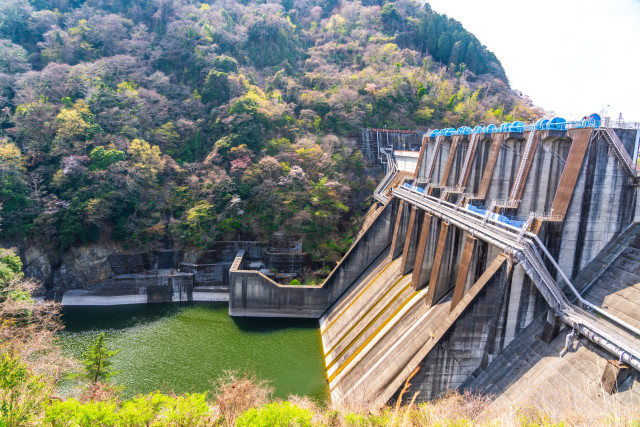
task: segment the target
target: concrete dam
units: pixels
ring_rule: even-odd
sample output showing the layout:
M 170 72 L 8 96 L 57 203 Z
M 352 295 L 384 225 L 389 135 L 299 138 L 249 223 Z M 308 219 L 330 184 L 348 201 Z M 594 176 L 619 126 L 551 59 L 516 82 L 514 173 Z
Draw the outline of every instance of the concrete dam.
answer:
M 516 122 L 497 126 L 417 131 L 363 129 L 363 153 L 383 163 L 386 173 L 374 193 L 374 202 L 358 239 L 320 287 L 281 285 L 248 266 L 243 251 L 239 251 L 229 271 L 230 315 L 319 318 L 330 397 L 335 405 L 380 407 L 400 400 L 431 400 L 454 388 L 492 395 L 497 405 L 566 396 L 583 405 L 602 404 L 604 398 L 623 404 L 640 405 L 640 216 L 638 192 L 640 178 L 636 169 L 640 126 L 633 123 L 610 123 L 595 114 L 575 123 L 558 118 L 527 124 Z

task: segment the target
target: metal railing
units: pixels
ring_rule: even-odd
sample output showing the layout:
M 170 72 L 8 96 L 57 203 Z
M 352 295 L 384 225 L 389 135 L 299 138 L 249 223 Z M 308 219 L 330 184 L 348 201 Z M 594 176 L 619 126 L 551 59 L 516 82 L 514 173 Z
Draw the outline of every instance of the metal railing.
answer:
M 378 185 L 374 191 L 374 198 L 378 201 L 384 204 L 388 203 L 389 197 L 385 194 L 385 190 L 391 182 L 395 176 L 397 172 L 397 167 L 395 163 L 395 160 L 392 154 L 390 154 L 388 149 L 381 149 L 382 152 L 386 159 L 387 171 L 385 175 Z
M 628 129 L 640 129 L 640 122 L 626 122 L 623 120 L 617 119 L 613 119 L 606 117 L 602 119 L 599 127 L 604 128 Z
M 531 131 L 528 136 L 523 155 L 521 160 L 513 187 L 510 195 L 510 199 L 513 200 L 516 198 L 519 191 L 519 187 L 525 172 L 528 163 L 528 159 L 532 149 L 533 143 L 535 136 L 535 131 Z
M 625 170 L 630 176 L 635 177 L 637 174 L 637 169 L 627 151 L 623 145 L 619 138 L 612 128 L 603 128 L 598 131 L 605 137 L 605 138 L 613 150 L 615 155 Z
M 495 127 L 490 126 L 484 127 L 478 125 L 475 129 L 465 130 L 465 135 L 471 135 L 485 133 L 520 133 L 538 130 L 565 131 L 571 129 L 579 129 L 590 128 L 601 129 L 605 128 L 626 129 L 640 129 L 640 122 L 627 122 L 619 120 L 613 120 L 609 118 L 602 119 L 604 120 L 589 119 L 570 121 L 548 122 L 543 125 L 539 125 L 535 123 L 523 124 L 518 124 L 517 126 Z M 460 131 L 452 129 L 448 131 L 447 136 L 456 135 L 461 135 Z
M 471 136 L 463 164 L 460 174 L 457 186 L 462 189 L 463 181 L 470 163 L 471 155 L 475 146 L 477 139 L 477 133 L 471 134 Z

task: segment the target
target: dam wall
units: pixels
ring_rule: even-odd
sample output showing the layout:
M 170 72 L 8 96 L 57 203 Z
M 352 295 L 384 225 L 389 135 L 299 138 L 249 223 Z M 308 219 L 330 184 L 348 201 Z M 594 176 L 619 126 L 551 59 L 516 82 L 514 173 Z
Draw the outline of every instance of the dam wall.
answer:
M 635 178 L 627 174 L 604 137 L 587 128 L 561 132 L 547 130 L 536 135 L 505 133 L 479 136 L 474 148 L 469 137 L 455 135 L 448 138 L 426 138 L 422 163 L 416 167 L 416 180 L 406 186 L 444 202 L 453 202 L 464 194 L 463 208 L 467 203 L 499 215 L 519 226 L 532 212 L 537 214 L 531 225 L 558 261 L 562 270 L 572 278 L 593 259 L 614 236 L 634 221 L 637 203 Z M 473 372 L 484 369 L 537 318 L 549 309 L 531 279 L 519 265 L 513 271 L 498 273 L 410 373 L 408 365 L 391 386 L 397 388 L 389 403 L 398 398 L 402 384 L 398 378 L 407 378 L 411 374 L 410 385 L 404 398 L 408 399 L 419 391 L 417 400 L 429 400 L 453 388 L 461 387 Z M 443 227 L 442 221 L 434 221 L 427 235 L 419 242 L 417 251 L 424 253 L 423 264 L 416 262 L 413 276 L 418 276 L 416 288 L 434 288 L 424 296 L 427 304 L 440 300 L 440 304 L 461 298 L 446 293 L 459 283 L 464 283 L 464 289 L 454 290 L 453 294 L 464 295 L 487 267 L 487 257 L 481 254 L 492 251 L 492 246 L 478 239 L 473 249 L 465 249 L 464 231 L 454 226 Z M 632 152 L 637 136 L 635 130 L 615 129 L 626 150 Z M 470 272 L 466 278 L 455 277 L 452 272 Z M 388 390 L 378 389 L 382 396 L 388 396 Z M 469 173 L 464 170 L 465 157 L 470 169 Z M 559 273 L 550 269 L 559 280 Z M 434 265 L 440 265 L 434 274 Z M 379 396 L 377 403 L 384 404 Z
M 594 120 L 568 124 L 555 119 L 529 126 L 519 122 L 499 127 L 449 129 L 406 136 L 414 141 L 421 137 L 421 145 L 401 143 L 403 133 L 385 136 L 392 143 L 375 147 L 383 153 L 387 174 L 376 192 L 376 200 L 389 201 L 368 230 L 353 247 L 321 289 L 281 287 L 252 271 L 242 270 L 242 256 L 237 257 L 237 269 L 232 269 L 230 313 L 244 315 L 320 317 L 320 327 L 332 403 L 341 406 L 383 406 L 399 399 L 425 401 L 451 390 L 481 383 L 499 366 L 531 327 L 542 325 L 543 346 L 553 341 L 559 329 L 559 320 L 588 331 L 598 330 L 618 343 L 612 346 L 591 334 L 589 339 L 617 356 L 640 357 L 640 348 L 626 331 L 617 337 L 619 326 L 600 325 L 601 320 L 561 308 L 571 306 L 563 292 L 571 292 L 568 280 L 590 280 L 595 261 L 598 256 L 611 257 L 611 242 L 638 219 L 638 176 L 635 165 L 638 129 L 601 127 Z M 608 300 L 617 302 L 626 320 L 636 312 L 617 295 L 628 295 L 630 284 L 619 284 L 619 293 Z M 640 271 L 626 271 L 626 278 L 640 277 Z M 622 267 L 630 265 L 627 255 L 618 261 Z M 577 325 L 575 317 L 589 323 Z M 599 292 L 606 288 L 599 280 Z
M 604 247 L 615 235 L 634 221 L 636 207 L 638 203 L 638 185 L 622 171 L 620 164 L 612 153 L 610 147 L 602 137 L 590 140 L 575 188 L 564 219 L 560 224 L 547 223 L 547 230 L 541 230 L 540 236 L 550 249 L 565 273 L 574 278 Z M 614 129 L 626 148 L 631 153 L 635 146 L 636 130 L 624 129 Z

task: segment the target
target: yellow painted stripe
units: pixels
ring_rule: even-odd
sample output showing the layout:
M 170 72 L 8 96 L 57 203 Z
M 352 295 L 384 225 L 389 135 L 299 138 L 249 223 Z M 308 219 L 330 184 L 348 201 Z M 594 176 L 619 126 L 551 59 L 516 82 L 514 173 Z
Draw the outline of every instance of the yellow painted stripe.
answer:
M 389 287 L 381 297 L 377 298 L 375 303 L 359 317 L 359 319 L 353 319 L 351 323 L 352 325 L 347 332 L 343 334 L 341 338 L 335 343 L 331 349 L 324 354 L 325 358 L 341 343 L 355 327 L 359 324 L 361 319 L 365 318 L 379 303 L 383 301 L 390 292 L 395 288 L 397 284 L 401 282 L 404 276 L 401 276 Z M 401 293 L 405 291 L 406 287 L 399 292 Z
M 386 319 L 384 323 L 379 326 L 359 347 L 328 379 L 330 384 L 342 371 L 373 339 L 405 306 L 412 300 L 415 295 L 415 292 L 411 297 L 406 300 Z M 330 391 L 334 390 L 337 384 L 333 386 L 330 386 Z
M 334 390 L 337 386 L 337 383 L 332 386 L 331 383 L 336 377 L 366 346 L 402 309 L 403 307 L 415 297 L 416 293 L 415 293 L 403 303 L 403 304 L 394 311 L 393 315 L 386 320 L 384 324 L 380 325 L 372 335 L 357 349 L 355 353 L 350 356 L 328 379 L 330 386 L 330 392 Z M 507 258 L 504 254 L 499 254 L 486 269 L 479 279 L 473 285 L 469 292 L 476 291 L 471 300 L 473 300 L 490 279 L 491 279 Z M 466 308 L 471 301 L 466 301 L 464 308 Z M 438 340 L 446 333 L 447 327 Z M 445 319 L 452 314 L 450 313 Z
M 371 326 L 374 322 L 375 323 L 389 307 L 391 305 L 411 286 L 408 284 L 381 310 L 365 327 L 338 355 L 327 365 L 326 369 L 329 370 L 340 358 L 344 356 L 349 349 L 358 341 Z
M 342 309 L 338 316 L 333 320 L 323 329 L 321 331 L 321 336 L 345 313 L 359 298 L 367 289 L 375 283 L 378 279 L 394 262 L 394 261 L 388 263 L 386 267 L 371 281 L 369 283 L 356 297 L 346 308 Z

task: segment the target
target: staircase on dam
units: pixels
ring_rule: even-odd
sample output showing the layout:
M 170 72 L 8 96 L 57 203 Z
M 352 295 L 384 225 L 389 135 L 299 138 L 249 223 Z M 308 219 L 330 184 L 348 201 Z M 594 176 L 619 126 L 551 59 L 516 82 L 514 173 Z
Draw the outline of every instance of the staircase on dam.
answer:
M 408 144 L 385 129 L 386 143 L 377 147 L 387 172 L 374 194 L 377 206 L 370 210 L 359 238 L 322 286 L 311 289 L 292 288 L 261 280 L 258 273 L 242 269 L 241 258 L 231 270 L 230 313 L 272 316 L 296 314 L 319 318 L 328 382 L 333 404 L 347 406 L 380 406 L 415 396 L 419 401 L 432 399 L 451 389 L 461 388 L 496 394 L 495 404 L 513 402 L 526 394 L 527 382 L 539 376 L 530 389 L 540 391 L 556 381 L 560 389 L 573 381 L 585 386 L 585 401 L 597 399 L 603 367 L 614 362 L 633 373 L 623 380 L 631 390 L 640 368 L 640 297 L 640 262 L 632 261 L 640 252 L 640 236 L 637 174 L 633 166 L 640 133 L 637 128 L 603 128 L 593 117 L 569 124 L 561 119 L 506 125 L 409 133 L 415 142 Z M 580 343 L 561 356 L 558 349 L 572 330 Z M 634 399 L 625 394 L 619 383 L 620 399 Z

